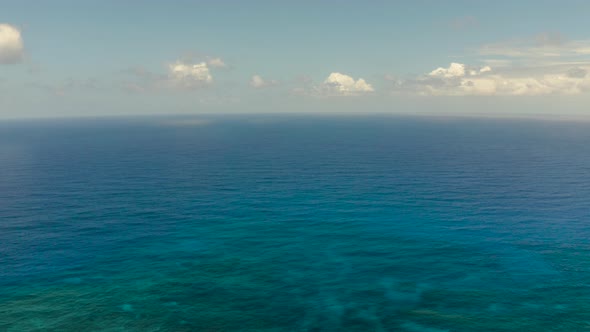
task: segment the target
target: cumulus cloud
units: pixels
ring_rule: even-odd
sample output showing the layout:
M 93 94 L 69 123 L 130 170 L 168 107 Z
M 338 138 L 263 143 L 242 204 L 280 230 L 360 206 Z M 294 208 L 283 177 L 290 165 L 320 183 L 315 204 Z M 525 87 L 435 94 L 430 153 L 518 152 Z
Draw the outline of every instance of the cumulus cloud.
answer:
M 263 79 L 260 75 L 253 75 L 249 83 L 251 87 L 259 89 L 262 88 L 278 85 L 278 81 L 274 80 L 267 80 Z
M 432 77 L 436 77 L 449 78 L 469 76 L 474 76 L 491 71 L 491 67 L 487 66 L 482 67 L 478 68 L 472 67 L 468 68 L 465 64 L 457 63 L 451 63 L 448 68 L 440 67 L 430 72 L 428 75 Z
M 20 31 L 15 27 L 11 25 L 7 24 L 0 24 L 0 64 L 13 64 L 21 62 L 24 57 L 24 45 Z
M 373 86 L 365 81 L 364 79 L 360 78 L 356 80 L 352 77 L 338 72 L 333 72 L 320 84 L 312 89 L 312 94 L 323 96 L 357 96 L 374 92 Z
M 438 68 L 427 74 L 414 79 L 395 81 L 395 91 L 413 92 L 423 95 L 440 95 L 455 96 L 478 95 L 507 95 L 512 96 L 535 95 L 568 94 L 579 94 L 590 90 L 590 78 L 587 74 L 590 67 L 577 67 L 566 69 L 562 67 L 556 67 L 550 68 L 546 67 L 518 69 L 512 68 L 505 68 L 499 71 L 494 70 L 489 66 L 477 67 L 453 62 L 448 68 Z
M 129 79 L 122 82 L 122 86 L 123 90 L 134 93 L 155 91 L 162 90 L 192 90 L 204 88 L 212 85 L 214 80 L 207 62 L 192 63 L 179 60 L 168 64 L 166 73 L 155 73 L 143 67 L 135 67 L 122 71 Z
M 255 88 L 260 88 L 266 86 L 266 83 L 262 77 L 258 75 L 254 75 L 251 79 L 250 81 L 250 85 Z
M 432 77 L 450 78 L 466 76 L 467 73 L 473 75 L 479 71 L 469 70 L 468 72 L 464 64 L 456 63 L 451 63 L 449 67 L 447 68 L 440 67 L 430 72 L 428 75 Z M 490 68 L 488 67 L 485 69 L 487 70 Z
M 169 82 L 177 87 L 190 89 L 207 86 L 213 82 L 213 78 L 206 62 L 202 62 L 194 64 L 186 63 L 179 61 L 168 65 Z
M 318 97 L 354 96 L 358 96 L 370 94 L 375 91 L 372 85 L 367 82 L 362 78 L 355 79 L 348 75 L 337 72 L 332 72 L 322 83 L 314 83 L 312 79 L 308 77 L 300 77 L 298 80 L 302 86 L 292 89 L 291 93 L 298 95 L 308 95 Z

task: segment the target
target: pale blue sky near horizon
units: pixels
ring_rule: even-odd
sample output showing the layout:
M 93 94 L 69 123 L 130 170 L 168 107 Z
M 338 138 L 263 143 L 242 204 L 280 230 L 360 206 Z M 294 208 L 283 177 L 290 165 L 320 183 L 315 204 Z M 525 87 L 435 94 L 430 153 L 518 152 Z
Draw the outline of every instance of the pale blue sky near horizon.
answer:
M 0 118 L 148 114 L 250 113 L 317 112 L 471 114 L 585 116 L 590 100 L 590 2 L 578 0 L 560 1 L 384 1 L 360 2 L 300 1 L 244 1 L 60 1 L 42 2 L 28 1 L 0 1 Z

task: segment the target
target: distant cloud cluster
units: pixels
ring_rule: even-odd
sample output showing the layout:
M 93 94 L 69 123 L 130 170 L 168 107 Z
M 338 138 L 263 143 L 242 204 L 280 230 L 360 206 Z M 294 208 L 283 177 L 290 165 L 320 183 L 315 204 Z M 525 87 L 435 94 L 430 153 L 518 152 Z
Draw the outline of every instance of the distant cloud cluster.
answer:
M 22 61 L 24 57 L 24 45 L 20 30 L 12 25 L 6 24 L 0 24 L 0 64 L 13 64 L 18 63 Z
M 385 78 L 393 83 L 395 93 L 441 96 L 522 96 L 555 95 L 572 95 L 590 92 L 590 40 L 569 40 L 558 33 L 542 33 L 531 38 L 484 45 L 477 52 L 482 66 L 473 66 L 455 62 L 446 67 L 440 67 L 420 76 L 401 80 L 389 77 Z
M 572 95 L 590 92 L 590 40 L 570 40 L 558 33 L 543 33 L 527 39 L 521 39 L 485 45 L 472 52 L 472 61 L 478 65 L 454 62 L 409 78 L 399 79 L 387 75 L 385 79 L 391 87 L 381 93 L 433 96 L 527 96 L 550 95 Z M 216 71 L 230 67 L 219 57 L 190 54 L 166 65 L 157 73 L 142 67 L 135 67 L 124 71 L 125 77 L 119 82 L 126 92 L 192 91 L 214 86 Z M 362 78 L 356 78 L 340 72 L 333 72 L 321 81 L 314 81 L 310 76 L 301 76 L 305 79 L 281 82 L 255 74 L 248 81 L 249 86 L 255 89 L 282 86 L 287 86 L 294 94 L 316 97 L 335 97 L 376 95 L 374 86 Z M 15 64 L 24 60 L 24 45 L 20 30 L 12 25 L 0 23 L 0 64 Z M 71 79 L 61 84 L 30 83 L 34 87 L 64 96 L 68 90 L 79 89 L 97 90 L 99 86 L 95 80 Z M 460 29 L 479 24 L 474 17 L 468 16 L 453 21 L 453 27 Z
M 395 90 L 399 92 L 409 92 L 424 95 L 443 95 L 450 96 L 485 95 L 526 96 L 558 94 L 575 94 L 590 91 L 590 77 L 588 73 L 589 67 L 574 67 L 567 69 L 561 67 L 549 68 L 542 67 L 521 69 L 503 68 L 499 71 L 493 70 L 490 66 L 472 67 L 459 63 L 452 63 L 446 68 L 438 68 L 423 76 L 413 79 L 399 81 L 395 82 Z

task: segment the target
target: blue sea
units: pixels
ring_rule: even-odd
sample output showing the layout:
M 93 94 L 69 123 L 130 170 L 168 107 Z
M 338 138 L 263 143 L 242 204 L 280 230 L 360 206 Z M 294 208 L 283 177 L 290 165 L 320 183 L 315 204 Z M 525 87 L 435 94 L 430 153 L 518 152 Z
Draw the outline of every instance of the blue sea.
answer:
M 240 116 L 118 118 L 0 121 L 0 331 L 396 331 L 417 332 L 478 331 L 590 331 L 590 123 L 505 119 L 380 116 Z

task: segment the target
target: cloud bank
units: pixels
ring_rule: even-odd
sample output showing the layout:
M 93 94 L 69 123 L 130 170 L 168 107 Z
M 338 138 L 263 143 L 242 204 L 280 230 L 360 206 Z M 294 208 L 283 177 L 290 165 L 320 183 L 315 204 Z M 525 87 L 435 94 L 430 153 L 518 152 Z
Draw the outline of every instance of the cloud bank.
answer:
M 422 95 L 455 96 L 491 96 L 496 95 L 513 96 L 564 95 L 578 94 L 590 91 L 590 66 L 573 66 L 569 68 L 562 66 L 526 68 L 503 68 L 496 70 L 489 66 L 477 67 L 459 63 L 451 63 L 447 68 L 440 67 L 427 74 L 414 79 L 395 81 L 395 88 L 397 92 L 408 92 Z

